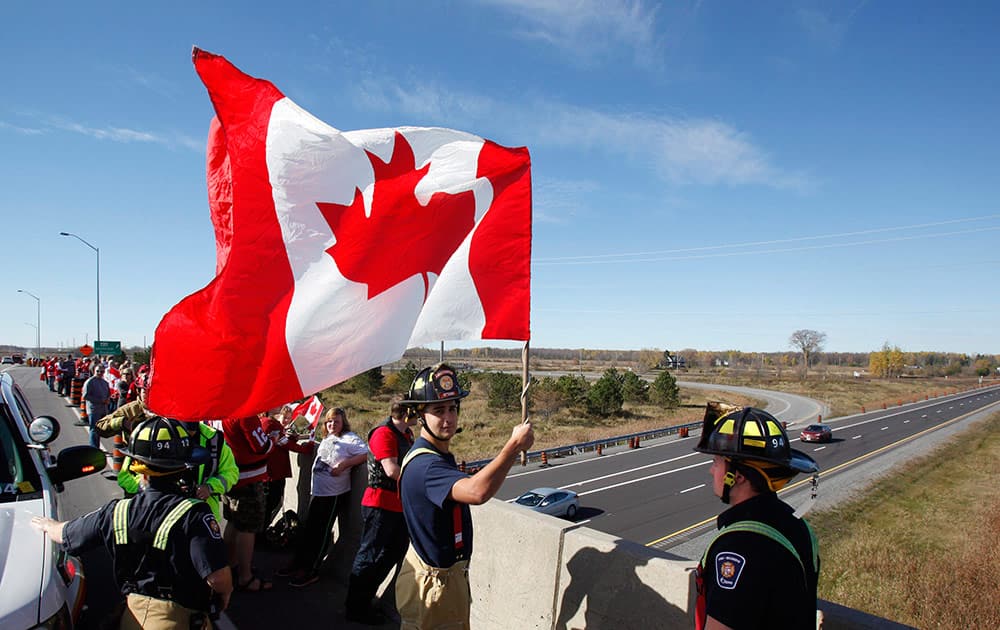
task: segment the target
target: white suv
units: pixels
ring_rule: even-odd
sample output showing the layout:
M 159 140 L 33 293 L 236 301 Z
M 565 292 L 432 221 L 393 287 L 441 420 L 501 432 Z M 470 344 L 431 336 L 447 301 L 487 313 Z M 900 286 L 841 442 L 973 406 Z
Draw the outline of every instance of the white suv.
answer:
M 0 374 L 0 628 L 14 630 L 72 628 L 83 606 L 85 592 L 83 575 L 79 560 L 63 552 L 61 548 L 30 525 L 31 518 L 36 515 L 59 518 L 57 495 L 62 489 L 62 482 L 98 472 L 107 465 L 104 452 L 89 446 L 74 446 L 62 450 L 57 457 L 52 457 L 47 445 L 58 436 L 59 426 L 55 419 L 47 416 L 33 417 L 22 393 L 9 374 Z

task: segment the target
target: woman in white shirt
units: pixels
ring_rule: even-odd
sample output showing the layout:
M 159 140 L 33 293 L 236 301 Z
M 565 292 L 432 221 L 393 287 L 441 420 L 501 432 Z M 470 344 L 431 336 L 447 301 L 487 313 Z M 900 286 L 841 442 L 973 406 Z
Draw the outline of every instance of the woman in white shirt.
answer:
M 366 461 L 368 449 L 364 441 L 356 434 L 351 431 L 345 412 L 342 408 L 333 408 L 327 412 L 325 420 L 326 435 L 319 445 L 312 469 L 311 494 L 307 520 L 292 563 L 288 568 L 280 572 L 291 576 L 289 584 L 295 587 L 307 586 L 319 580 L 319 569 L 330 541 L 334 521 L 345 509 L 351 487 L 350 469 Z

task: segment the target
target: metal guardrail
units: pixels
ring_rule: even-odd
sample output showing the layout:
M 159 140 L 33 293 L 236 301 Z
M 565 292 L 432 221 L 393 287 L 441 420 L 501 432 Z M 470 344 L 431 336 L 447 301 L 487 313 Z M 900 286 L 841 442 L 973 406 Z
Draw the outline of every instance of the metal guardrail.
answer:
M 597 450 L 598 446 L 602 448 L 612 447 L 625 444 L 629 444 L 632 439 L 639 438 L 639 440 L 657 438 L 679 433 L 681 429 L 699 429 L 702 425 L 702 421 L 697 422 L 650 430 L 618 436 L 535 451 L 528 451 L 526 463 L 541 462 L 544 454 L 546 458 L 555 458 L 571 456 Z M 491 462 L 492 458 L 460 463 L 467 473 L 473 474 Z

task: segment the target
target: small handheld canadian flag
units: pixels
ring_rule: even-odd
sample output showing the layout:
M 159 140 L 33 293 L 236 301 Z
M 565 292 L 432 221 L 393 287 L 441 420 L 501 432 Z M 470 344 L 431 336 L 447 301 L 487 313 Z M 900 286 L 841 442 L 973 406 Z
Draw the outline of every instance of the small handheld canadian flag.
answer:
M 300 416 L 304 417 L 308 422 L 311 430 L 315 429 L 324 410 L 324 407 L 318 396 L 313 395 L 311 399 L 304 401 L 294 408 L 292 412 L 292 416 L 293 420 Z

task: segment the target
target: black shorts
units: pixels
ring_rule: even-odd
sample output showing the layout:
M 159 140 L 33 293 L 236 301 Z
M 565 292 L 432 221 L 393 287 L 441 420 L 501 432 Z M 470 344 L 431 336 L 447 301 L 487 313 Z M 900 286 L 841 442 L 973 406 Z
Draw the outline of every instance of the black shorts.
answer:
M 223 498 L 223 511 L 225 519 L 240 531 L 245 532 L 259 533 L 263 532 L 267 524 L 266 509 L 266 482 L 260 481 L 231 489 Z

